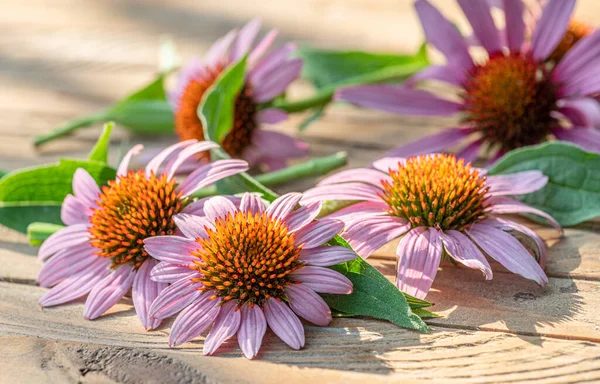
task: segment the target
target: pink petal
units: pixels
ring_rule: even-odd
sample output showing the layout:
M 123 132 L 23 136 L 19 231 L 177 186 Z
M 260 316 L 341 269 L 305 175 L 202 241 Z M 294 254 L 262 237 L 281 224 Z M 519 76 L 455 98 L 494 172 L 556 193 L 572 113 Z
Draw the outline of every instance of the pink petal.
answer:
M 168 285 L 166 283 L 158 282 L 151 280 L 151 272 L 157 264 L 156 260 L 148 258 L 139 268 L 135 274 L 132 287 L 132 297 L 138 318 L 142 324 L 143 327 L 148 330 L 153 329 L 159 326 L 161 321 L 150 317 L 149 313 L 151 305 L 162 290 L 166 289 Z
M 87 208 L 84 212 L 87 212 L 87 209 L 97 207 L 96 201 L 99 197 L 101 192 L 96 182 L 90 174 L 85 170 L 79 167 L 74 174 L 72 182 L 73 191 L 76 198 Z
M 513 52 L 519 52 L 523 44 L 525 36 L 525 23 L 523 17 L 524 5 L 522 0 L 504 0 L 504 9 L 506 25 L 505 31 L 507 35 L 507 44 L 509 49 Z
M 235 28 L 226 35 L 219 39 L 212 45 L 204 56 L 204 60 L 207 64 L 212 66 L 224 61 L 226 52 L 228 51 L 233 41 L 236 37 L 238 32 Z
M 304 284 L 309 288 L 317 292 L 335 294 L 350 294 L 354 290 L 350 280 L 340 273 L 326 267 L 312 266 L 305 266 L 289 274 L 293 279 Z
M 497 196 L 500 195 L 518 195 L 531 193 L 543 188 L 548 183 L 548 177 L 544 175 L 541 171 L 533 170 L 504 175 L 487 176 L 486 185 L 490 187 L 489 194 Z
M 600 127 L 600 103 L 595 99 L 588 97 L 582 97 L 584 98 L 572 99 L 565 99 L 561 100 L 557 103 L 560 107 L 559 111 L 572 122 L 573 125 L 580 127 Z
M 485 253 L 497 261 L 510 271 L 524 277 L 535 281 L 540 285 L 545 285 L 548 280 L 542 269 L 532 256 L 521 243 L 512 236 L 498 229 L 486 224 L 476 223 L 466 232 Z
M 600 60 L 600 30 L 596 30 L 593 34 L 583 38 L 574 45 L 565 55 L 557 65 L 552 73 L 552 78 L 556 83 L 565 85 L 560 89 L 560 93 L 565 96 L 582 96 L 592 94 L 594 90 L 598 88 L 598 83 Z
M 411 224 L 405 219 L 394 216 L 386 215 L 384 216 L 365 216 L 362 220 L 358 219 L 348 224 L 342 236 L 346 239 L 358 255 L 364 258 L 368 257 L 374 252 L 389 242 L 401 236 L 411 228 Z
M 337 200 L 344 200 L 348 201 L 359 200 L 364 200 L 376 202 L 382 202 L 380 195 L 381 189 L 361 183 L 344 183 L 342 184 L 337 184 L 334 189 L 330 185 L 318 186 L 308 190 L 303 194 L 302 203 L 307 204 L 314 201 Z
M 288 193 L 281 196 L 272 202 L 270 206 L 266 209 L 266 213 L 272 218 L 281 220 L 285 220 L 293 209 L 297 206 L 299 202 L 302 197 L 302 193 Z
M 215 196 L 210 199 L 205 203 L 204 208 L 204 212 L 206 216 L 211 222 L 215 222 L 218 218 L 225 218 L 229 215 L 233 214 L 238 210 L 236 206 L 228 199 L 221 196 Z
M 138 144 L 131 148 L 126 154 L 121 161 L 118 167 L 117 172 L 117 177 L 121 176 L 125 176 L 127 174 L 128 170 L 129 163 L 132 157 L 139 154 L 144 148 L 144 146 L 140 144 Z
M 227 340 L 236 334 L 240 325 L 241 319 L 241 310 L 236 309 L 237 303 L 235 300 L 231 300 L 223 305 L 204 343 L 203 352 L 204 355 L 211 355 Z
M 175 153 L 198 142 L 196 139 L 192 139 L 180 142 L 179 142 L 164 149 L 160 152 L 153 158 L 148 163 L 145 169 L 146 176 L 149 177 L 153 174 L 157 175 L 160 167 L 166 160 L 172 157 Z
M 100 316 L 114 305 L 128 292 L 132 285 L 135 276 L 135 272 L 132 265 L 124 264 L 119 266 L 111 273 L 94 286 L 90 292 L 84 306 L 84 319 L 92 320 Z
M 109 268 L 111 263 L 109 259 L 99 258 L 91 267 L 87 268 L 80 272 L 65 279 L 45 294 L 39 300 L 39 304 L 44 307 L 57 305 L 69 302 L 79 298 L 87 294 L 106 276 L 111 272 Z
M 458 0 L 458 2 L 470 23 L 477 39 L 490 55 L 502 51 L 502 47 L 500 39 L 500 34 L 494 23 L 493 19 L 490 12 L 489 4 L 485 1 L 478 1 Z
M 390 171 L 395 170 L 395 171 L 399 170 L 401 166 L 404 166 L 406 162 L 406 158 L 402 157 L 382 157 L 371 164 L 372 167 L 382 172 L 389 174 Z
M 457 159 L 462 159 L 466 162 L 472 163 L 476 160 L 478 156 L 484 140 L 479 139 L 472 142 L 465 147 L 456 154 Z
M 196 272 L 187 266 L 177 265 L 166 262 L 160 262 L 151 270 L 150 275 L 151 279 L 156 282 L 167 283 L 173 283 L 184 278 L 191 278 Z
M 239 345 L 245 356 L 250 359 L 254 358 L 258 354 L 267 326 L 265 316 L 262 310 L 259 306 L 255 305 L 251 307 L 247 305 L 242 305 L 241 310 L 241 320 L 237 335 Z
M 294 158 L 306 156 L 309 148 L 307 144 L 288 135 L 278 132 L 261 129 L 258 129 L 254 131 L 252 139 L 253 145 L 257 147 L 264 156 L 287 159 L 288 158 Z
M 463 141 L 468 136 L 474 132 L 470 129 L 462 128 L 448 128 L 438 133 L 426 136 L 422 138 L 394 149 L 384 154 L 383 158 L 390 157 L 398 157 L 405 158 L 417 155 L 440 152 L 449 149 Z
M 501 196 L 494 196 L 487 200 L 491 205 L 489 208 L 489 212 L 497 214 L 514 213 L 530 213 L 541 217 L 548 221 L 553 227 L 562 233 L 562 229 L 560 225 L 553 217 L 542 211 L 510 198 Z
M 513 221 L 495 217 L 493 218 L 488 218 L 482 221 L 481 223 L 490 225 L 495 227 L 504 231 L 515 231 L 520 232 L 525 235 L 534 240 L 536 244 L 538 249 L 539 259 L 537 260 L 543 270 L 546 264 L 547 258 L 547 249 L 543 239 L 534 231 L 524 225 L 517 223 Z
M 300 255 L 300 260 L 308 265 L 319 266 L 329 266 L 353 260 L 359 256 L 352 250 L 342 246 L 322 246 L 314 248 L 301 250 Z
M 248 63 L 250 67 L 255 63 L 262 58 L 262 57 L 268 50 L 271 46 L 278 34 L 278 30 L 273 29 L 268 32 L 265 36 L 256 46 L 250 53 L 248 56 Z
M 255 213 L 263 212 L 265 210 L 265 206 L 260 196 L 256 194 L 250 193 L 246 193 L 241 197 L 240 207 L 240 211 L 245 212 L 249 211 Z
M 468 72 L 462 68 L 456 68 L 450 64 L 444 65 L 431 65 L 415 74 L 405 81 L 405 85 L 412 87 L 418 83 L 425 80 L 435 80 L 445 82 L 457 86 L 462 87 L 466 79 Z
M 341 221 L 333 219 L 323 219 L 309 224 L 296 232 L 295 237 L 295 245 L 303 245 L 303 249 L 311 249 L 322 245 L 330 240 L 344 229 L 344 223 Z
M 90 242 L 89 240 L 88 224 L 85 224 L 74 224 L 61 229 L 50 236 L 41 246 L 38 252 L 38 256 L 40 260 L 44 260 L 61 250 Z
M 172 159 L 167 163 L 163 172 L 170 179 L 174 176 L 178 169 L 186 160 L 195 155 L 215 148 L 219 148 L 219 145 L 213 142 L 209 141 L 201 141 L 188 146 L 182 150 Z
M 254 19 L 249 22 L 241 29 L 231 47 L 230 54 L 230 61 L 234 62 L 240 59 L 247 54 L 255 38 L 260 30 L 262 22 L 258 19 Z
M 347 182 L 360 182 L 372 185 L 379 188 L 382 188 L 382 181 L 392 182 L 391 177 L 387 174 L 374 169 L 362 168 L 358 168 L 356 169 L 350 169 L 339 172 L 320 181 L 316 186 L 328 185 Z
M 294 349 L 298 350 L 304 346 L 305 339 L 304 336 L 304 329 L 299 319 L 287 305 L 273 298 L 268 298 L 264 305 L 264 312 L 267 323 L 271 329 L 281 340 Z
M 191 281 L 191 278 L 195 278 L 200 277 L 200 274 L 196 274 L 181 279 L 160 292 L 160 293 L 151 305 L 149 313 L 152 318 L 159 319 L 164 319 L 169 317 L 180 311 L 191 303 L 195 301 L 203 295 L 203 291 L 197 290 L 203 286 L 199 283 Z
M 296 45 L 288 43 L 278 49 L 274 50 L 257 63 L 247 74 L 247 81 L 253 84 L 262 82 L 265 77 L 266 77 L 277 68 L 281 66 L 287 59 L 290 54 L 296 50 Z
M 158 236 L 144 239 L 144 246 L 146 251 L 153 257 L 161 261 L 179 265 L 191 265 L 195 259 L 195 257 L 191 255 L 191 252 L 196 251 L 199 245 L 193 240 L 179 236 Z
M 63 223 L 67 226 L 77 224 L 85 224 L 89 223 L 89 217 L 93 211 L 83 203 L 77 198 L 70 194 L 68 194 L 65 198 L 62 204 L 61 209 L 61 219 Z
M 398 262 L 398 267 L 396 285 L 403 292 L 421 299 L 426 297 L 435 278 L 441 259 L 443 248 L 439 233 L 438 231 L 432 228 L 422 227 L 417 227 L 408 232 L 401 240 L 397 248 Z
M 598 153 L 600 153 L 600 130 L 593 128 L 572 128 L 570 129 L 560 128 L 553 129 L 553 133 L 559 140 L 568 141 L 577 145 L 587 151 Z
M 548 57 L 554 50 L 564 35 L 567 30 L 568 24 L 575 5 L 575 0 L 548 0 L 543 10 L 540 18 L 535 27 L 532 38 L 532 48 L 533 58 L 537 60 L 542 61 Z
M 286 292 L 290 308 L 299 316 L 314 324 L 321 326 L 327 326 L 332 320 L 330 308 L 321 297 L 309 288 L 302 284 L 293 284 L 286 287 Z
M 201 166 L 193 171 L 177 189 L 177 191 L 183 191 L 183 197 L 188 197 L 198 190 L 225 178 L 248 170 L 248 165 L 246 161 L 235 159 L 229 159 L 225 160 L 218 160 Z
M 392 113 L 399 114 L 426 116 L 449 116 L 457 113 L 461 110 L 462 105 L 451 101 L 438 98 L 431 93 L 406 87 L 386 85 L 359 85 L 339 89 L 335 95 L 335 99 L 348 102 L 362 107 L 375 109 Z
M 212 198 L 212 196 L 203 198 L 193 202 L 186 206 L 181 212 L 183 213 L 200 216 L 204 216 L 204 206 L 206 202 Z M 221 196 L 226 198 L 230 200 L 237 207 L 241 204 L 241 197 L 222 195 Z
M 190 340 L 199 335 L 209 327 L 214 321 L 222 308 L 218 306 L 220 300 L 212 300 L 208 299 L 213 295 L 213 291 L 209 291 L 200 297 L 180 313 L 175 320 L 171 329 L 171 333 L 169 337 L 169 345 L 172 347 L 180 345 Z
M 50 287 L 71 276 L 77 274 L 81 271 L 87 269 L 98 261 L 100 258 L 94 255 L 95 249 L 86 245 L 82 248 L 80 247 L 70 248 L 62 251 L 51 258 L 44 264 L 37 278 L 38 283 L 42 287 Z
M 389 207 L 386 203 L 380 202 L 369 202 L 363 202 L 357 203 L 328 215 L 327 218 L 341 220 L 347 225 L 351 224 L 354 221 L 369 217 L 380 216 L 387 216 L 388 214 Z
M 313 202 L 302 207 L 290 213 L 284 220 L 288 227 L 288 232 L 292 233 L 301 229 L 316 219 L 321 210 L 322 204 L 321 202 Z
M 204 238 L 209 237 L 204 227 L 212 227 L 211 222 L 207 218 L 183 213 L 181 213 L 174 216 L 173 219 L 177 227 L 186 237 L 191 239 Z
M 485 257 L 473 242 L 461 232 L 453 230 L 449 230 L 444 233 L 440 233 L 440 236 L 447 252 L 452 258 L 461 264 L 469 268 L 481 270 L 485 276 L 486 280 L 491 280 L 493 276 L 491 268 Z
M 285 61 L 279 66 L 275 68 L 268 75 L 266 74 L 258 81 L 253 84 L 254 88 L 254 100 L 259 103 L 267 102 L 284 93 L 289 85 L 300 76 L 303 64 L 302 59 L 298 58 Z
M 287 112 L 280 109 L 272 108 L 268 108 L 259 111 L 257 116 L 257 120 L 259 124 L 277 124 L 286 120 L 287 120 L 288 116 Z

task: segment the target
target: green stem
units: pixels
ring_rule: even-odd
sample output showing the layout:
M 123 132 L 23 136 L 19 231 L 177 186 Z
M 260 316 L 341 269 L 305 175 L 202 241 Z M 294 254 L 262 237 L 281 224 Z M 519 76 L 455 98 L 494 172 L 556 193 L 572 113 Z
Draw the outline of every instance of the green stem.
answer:
M 34 222 L 28 225 L 27 230 L 28 239 L 31 245 L 41 245 L 50 235 L 65 227 L 62 225 L 39 222 Z
M 415 63 L 396 66 L 392 66 L 348 79 L 341 83 L 328 86 L 318 91 L 312 96 L 299 101 L 275 100 L 271 106 L 272 107 L 284 110 L 289 113 L 294 113 L 326 105 L 332 100 L 335 92 L 338 88 L 356 85 L 399 81 L 407 78 L 428 65 L 428 61 L 425 59 Z
M 347 164 L 347 154 L 344 152 L 339 152 L 329 156 L 317 158 L 280 170 L 255 176 L 255 180 L 266 186 L 272 186 L 281 184 L 298 179 L 322 175 L 341 167 Z M 201 189 L 191 196 L 198 198 L 213 196 L 219 194 L 215 185 Z
M 61 137 L 65 136 L 75 131 L 80 128 L 89 126 L 90 125 L 104 120 L 109 119 L 109 115 L 107 111 L 104 111 L 73 120 L 62 126 L 48 133 L 38 136 L 34 140 L 34 145 L 38 146 L 55 139 Z

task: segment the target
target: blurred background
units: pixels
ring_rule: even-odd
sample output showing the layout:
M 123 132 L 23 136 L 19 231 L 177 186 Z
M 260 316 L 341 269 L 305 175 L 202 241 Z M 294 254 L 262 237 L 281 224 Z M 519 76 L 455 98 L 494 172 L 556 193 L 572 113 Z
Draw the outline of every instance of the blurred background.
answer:
M 0 8 L 0 168 L 7 169 L 48 162 L 62 156 L 79 157 L 87 153 L 100 131 L 100 126 L 83 130 L 72 137 L 55 141 L 37 150 L 31 144 L 32 137 L 81 115 L 101 110 L 151 80 L 157 69 L 159 42 L 166 35 L 175 43 L 183 59 L 203 53 L 216 38 L 256 17 L 264 21 L 263 30 L 277 27 L 280 31 L 278 43 L 293 41 L 299 44 L 335 49 L 346 49 L 396 53 L 413 53 L 423 41 L 422 30 L 410 0 L 271 0 L 249 1 L 242 0 L 158 1 L 104 0 L 37 0 L 23 1 L 1 0 Z M 382 150 L 445 125 L 449 121 L 399 117 L 370 111 L 362 112 L 340 105 L 329 110 L 325 118 L 310 127 L 302 136 L 314 149 L 313 155 L 329 154 L 343 146 L 351 148 L 351 163 L 358 165 L 375 158 Z M 575 17 L 593 25 L 600 14 L 600 2 L 596 0 L 580 0 L 577 5 Z M 468 25 L 456 3 L 449 0 L 432 1 L 467 34 Z M 173 136 L 167 139 L 132 137 L 118 129 L 113 141 L 143 142 L 150 146 L 161 146 L 175 140 Z M 305 116 L 296 116 L 280 128 L 293 133 Z M 302 94 L 310 91 L 306 85 L 296 84 L 292 91 Z M 390 134 L 389 125 L 398 126 L 398 134 Z

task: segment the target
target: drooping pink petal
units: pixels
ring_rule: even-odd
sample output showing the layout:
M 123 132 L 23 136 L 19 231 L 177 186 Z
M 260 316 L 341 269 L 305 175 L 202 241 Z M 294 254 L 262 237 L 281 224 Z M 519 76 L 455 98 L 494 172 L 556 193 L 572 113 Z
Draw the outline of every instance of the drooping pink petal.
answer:
M 559 91 L 562 96 L 584 96 L 592 94 L 595 89 L 600 85 L 597 80 L 599 76 L 600 56 L 600 29 L 590 35 L 579 40 L 565 55 L 557 65 L 552 73 L 552 79 L 559 84 L 564 84 Z
M 267 102 L 284 93 L 288 86 L 299 77 L 302 69 L 303 63 L 302 59 L 298 58 L 285 61 L 266 76 L 266 75 L 258 81 L 254 83 L 254 92 L 253 99 L 259 103 Z
M 257 120 L 259 124 L 276 124 L 287 120 L 288 116 L 287 112 L 280 109 L 274 108 L 268 108 L 259 111 L 257 115 Z
M 83 246 L 70 248 L 58 253 L 48 260 L 42 267 L 37 279 L 38 282 L 41 287 L 50 287 L 57 284 L 61 281 L 86 269 L 97 263 L 99 258 L 94 255 L 95 249 L 85 243 Z
M 517 200 L 502 196 L 493 196 L 488 201 L 492 205 L 488 208 L 489 212 L 497 214 L 512 213 L 527 213 L 534 214 L 543 218 L 549 222 L 554 228 L 562 233 L 562 228 L 558 222 L 553 217 L 542 211 L 527 205 Z
M 321 210 L 322 204 L 321 202 L 313 202 L 302 207 L 290 213 L 284 220 L 288 227 L 288 232 L 291 233 L 295 232 L 301 229 L 313 221 L 317 217 Z
M 88 233 L 89 224 L 80 223 L 82 224 L 74 224 L 61 229 L 50 236 L 41 246 L 38 252 L 38 256 L 40 260 L 44 260 L 51 256 L 55 253 L 63 249 L 77 246 L 89 242 L 89 231 Z
M 212 227 L 211 222 L 207 218 L 183 213 L 181 213 L 174 216 L 173 219 L 177 227 L 186 237 L 191 239 L 204 238 L 209 237 L 204 227 Z
M 288 135 L 278 132 L 262 129 L 258 129 L 254 131 L 252 139 L 253 143 L 261 152 L 265 156 L 284 159 L 301 157 L 306 156 L 309 147 L 306 143 Z
M 272 28 L 265 36 L 252 50 L 248 56 L 248 66 L 251 67 L 255 63 L 262 58 L 264 54 L 268 51 L 278 34 L 278 30 Z
M 533 58 L 537 60 L 542 61 L 548 57 L 554 50 L 564 35 L 567 30 L 568 24 L 575 5 L 575 0 L 548 0 L 543 10 L 540 18 L 535 27 L 532 38 L 532 50 Z
M 332 214 L 327 216 L 327 218 L 336 219 L 343 221 L 347 225 L 351 224 L 353 221 L 365 219 L 377 216 L 384 216 L 388 215 L 389 206 L 383 202 L 374 202 L 368 201 L 354 204 L 350 206 L 337 211 Z
M 208 300 L 214 293 L 214 291 L 208 291 L 192 303 L 178 315 L 173 324 L 169 338 L 169 345 L 172 347 L 180 345 L 190 340 L 199 335 L 210 326 L 218 315 L 221 309 L 218 305 L 220 300 Z
M 86 206 L 86 208 L 94 208 L 97 206 L 96 201 L 98 199 L 101 192 L 96 182 L 90 174 L 85 169 L 79 168 L 75 171 L 72 182 L 73 192 L 76 198 Z
M 478 1 L 458 0 L 459 4 L 472 27 L 475 35 L 477 39 L 490 55 L 502 51 L 502 47 L 500 39 L 500 34 L 491 15 L 489 5 L 486 1 Z
M 235 300 L 231 300 L 223 305 L 207 337 L 204 342 L 203 353 L 205 355 L 211 355 L 227 340 L 236 334 L 240 325 L 241 319 L 241 310 L 236 309 L 237 303 Z
M 177 191 L 183 191 L 183 197 L 188 197 L 198 190 L 214 183 L 229 176 L 244 172 L 248 170 L 248 164 L 246 161 L 235 159 L 229 159 L 225 160 L 218 160 L 201 166 L 193 171 L 177 189 Z
M 486 280 L 491 280 L 493 276 L 491 268 L 485 257 L 473 242 L 466 236 L 460 232 L 455 230 L 448 230 L 448 231 L 440 233 L 440 236 L 447 252 L 453 259 L 469 268 L 478 269 L 485 275 Z
M 181 279 L 172 284 L 168 287 L 160 292 L 156 299 L 152 303 L 149 311 L 150 317 L 158 319 L 165 319 L 180 311 L 191 303 L 195 301 L 202 296 L 203 292 L 197 289 L 203 287 L 199 283 L 191 281 L 191 278 L 197 278 L 201 276 L 198 273 Z
M 462 86 L 465 82 L 468 74 L 467 70 L 461 67 L 456 67 L 450 64 L 444 65 L 431 65 L 415 74 L 405 81 L 405 85 L 412 87 L 418 83 L 425 80 L 435 80 L 445 82 L 457 86 Z
M 303 245 L 303 249 L 311 249 L 323 245 L 343 230 L 345 225 L 342 221 L 333 219 L 323 219 L 309 224 L 296 232 L 295 237 L 295 245 Z
M 335 95 L 335 100 L 345 101 L 362 107 L 375 109 L 397 114 L 404 114 L 422 116 L 449 116 L 458 113 L 461 109 L 463 105 L 447 100 L 441 99 L 428 92 L 400 86 L 384 85 L 359 85 L 339 89 Z
M 340 273 L 326 267 L 312 266 L 305 266 L 289 274 L 293 279 L 302 283 L 315 292 L 337 294 L 350 294 L 354 290 L 350 280 Z
M 97 318 L 103 314 L 120 300 L 128 292 L 132 285 L 136 273 L 132 265 L 124 264 L 119 266 L 111 273 L 94 286 L 90 292 L 84 306 L 84 318 L 90 320 Z
M 398 261 L 398 265 L 396 285 L 403 292 L 421 299 L 426 297 L 436 276 L 443 252 L 443 248 L 440 236 L 438 231 L 432 228 L 422 227 L 418 227 L 409 231 L 401 240 L 397 248 Z
M 204 216 L 204 204 L 213 197 L 211 195 L 210 197 L 202 198 L 187 205 L 181 212 L 183 213 L 200 216 Z M 241 202 L 241 198 L 236 196 L 232 196 L 222 195 L 224 197 L 230 200 L 237 208 Z
M 188 159 L 193 156 L 211 149 L 220 147 L 219 145 L 213 142 L 209 141 L 201 141 L 188 146 L 182 150 L 172 159 L 167 163 L 163 172 L 170 179 L 174 176 L 180 166 Z
M 213 66 L 219 63 L 223 63 L 225 60 L 225 53 L 230 49 L 231 44 L 238 34 L 238 30 L 234 29 L 224 36 L 220 38 L 212 45 L 204 56 L 203 59 L 206 64 Z
M 487 176 L 486 185 L 490 187 L 489 191 L 490 195 L 518 195 L 531 193 L 543 188 L 548 183 L 548 177 L 544 175 L 541 171 L 535 170 L 527 171 L 504 175 Z
M 286 292 L 290 308 L 299 316 L 312 323 L 321 326 L 327 326 L 332 320 L 330 308 L 321 297 L 312 290 L 303 284 L 293 284 L 286 287 Z
M 468 136 L 474 132 L 470 129 L 466 128 L 449 128 L 435 134 L 429 135 L 405 145 L 396 148 L 389 151 L 384 154 L 383 158 L 394 157 L 406 158 L 417 155 L 440 152 L 449 149 L 463 141 Z
M 286 159 L 284 158 L 279 158 L 271 157 L 267 154 L 264 154 L 263 156 L 257 164 L 263 164 L 267 172 L 272 172 L 284 169 L 287 165 Z
M 583 127 L 600 127 L 600 103 L 596 100 L 590 97 L 582 97 L 582 98 L 558 100 L 557 105 L 560 107 L 559 112 L 571 121 L 574 126 Z
M 82 224 L 89 223 L 89 216 L 92 212 L 92 210 L 73 195 L 68 194 L 65 198 L 62 204 L 61 209 L 61 219 L 63 223 L 67 226 L 77 224 Z
M 285 62 L 292 52 L 296 50 L 295 44 L 288 43 L 281 47 L 272 51 L 260 60 L 247 74 L 247 81 L 251 83 L 259 83 L 275 69 Z
M 453 63 L 467 71 L 471 69 L 473 65 L 471 57 L 469 53 L 467 44 L 455 26 L 449 21 L 433 6 L 428 1 L 422 0 L 415 1 L 415 7 L 424 30 L 427 41 L 444 54 L 448 62 Z
M 237 207 L 228 199 L 221 196 L 214 196 L 205 203 L 204 208 L 204 212 L 207 218 L 212 222 L 213 222 L 220 218 L 224 218 L 231 214 L 235 213 L 237 211 Z
M 181 265 L 177 265 L 166 262 L 160 262 L 150 271 L 150 276 L 153 281 L 164 283 L 173 283 L 184 278 L 191 278 L 191 275 L 195 274 L 196 272 L 187 266 Z
M 303 195 L 299 193 L 288 193 L 279 197 L 270 204 L 266 211 L 267 214 L 274 219 L 285 220 L 290 213 L 298 204 Z
M 543 239 L 534 231 L 526 226 L 513 221 L 495 217 L 484 219 L 481 223 L 490 225 L 502 230 L 507 231 L 515 231 L 520 232 L 525 235 L 534 240 L 537 246 L 538 250 L 538 262 L 543 270 L 546 264 L 547 258 L 547 249 Z
M 111 272 L 109 268 L 111 263 L 109 259 L 98 258 L 98 260 L 91 266 L 69 277 L 62 281 L 39 299 L 39 304 L 44 307 L 62 304 L 72 301 L 86 295 L 106 276 Z
M 392 170 L 398 170 L 402 166 L 406 164 L 406 158 L 402 157 L 395 157 L 383 157 L 375 161 L 371 165 L 372 167 L 384 173 L 388 173 Z
M 151 159 L 148 163 L 145 169 L 146 176 L 148 177 L 152 174 L 157 175 L 160 167 L 164 162 L 171 158 L 178 152 L 191 145 L 197 143 L 197 139 L 192 139 L 190 140 L 182 141 L 168 147 L 164 149 Z
M 407 220 L 399 217 L 386 215 L 367 216 L 361 220 L 357 219 L 348 224 L 342 236 L 346 239 L 358 255 L 364 258 L 368 257 L 373 253 L 389 242 L 401 236 L 409 230 L 411 226 Z
M 244 26 L 239 32 L 231 47 L 229 59 L 232 62 L 236 61 L 240 59 L 249 52 L 251 46 L 255 38 L 260 30 L 262 24 L 259 19 L 253 19 Z
M 328 185 L 347 182 L 360 182 L 369 184 L 382 189 L 382 181 L 392 182 L 391 177 L 387 174 L 374 169 L 364 168 L 356 168 L 342 171 L 335 174 L 324 179 L 317 184 L 317 186 Z
M 121 161 L 118 167 L 117 172 L 117 177 L 122 176 L 126 175 L 128 171 L 129 163 L 132 157 L 140 153 L 144 148 L 144 146 L 140 144 L 138 144 L 131 148 L 126 154 Z M 117 178 L 117 182 L 118 182 L 118 178 Z
M 249 211 L 255 213 L 259 213 L 265 211 L 265 206 L 260 196 L 256 194 L 252 193 L 246 193 L 241 197 L 240 207 L 240 211 L 245 212 Z
M 271 329 L 281 340 L 294 349 L 298 350 L 304 346 L 305 339 L 304 336 L 304 329 L 299 319 L 289 307 L 284 303 L 273 298 L 268 298 L 263 307 L 266 320 Z
M 139 268 L 135 274 L 132 287 L 132 297 L 138 318 L 142 324 L 143 327 L 148 330 L 156 328 L 162 321 L 150 317 L 150 309 L 151 305 L 161 291 L 167 288 L 168 284 L 151 280 L 151 272 L 157 264 L 157 261 L 149 257 Z
M 525 36 L 525 25 L 523 12 L 525 8 L 522 0 L 504 0 L 503 8 L 505 15 L 505 22 L 506 26 L 505 30 L 506 34 L 506 39 L 508 47 L 512 52 L 519 52 L 523 44 Z
M 357 254 L 352 250 L 342 246 L 321 246 L 314 248 L 301 250 L 299 259 L 307 265 L 320 266 L 329 266 L 353 260 L 357 257 Z
M 303 194 L 302 203 L 307 204 L 315 201 L 336 200 L 345 200 L 349 201 L 358 200 L 364 200 L 376 202 L 382 202 L 380 195 L 381 191 L 379 188 L 361 183 L 344 183 L 342 184 L 338 184 L 333 187 L 328 185 L 315 187 L 308 190 Z
M 455 156 L 459 159 L 463 159 L 466 162 L 472 163 L 476 160 L 479 154 L 481 148 L 484 141 L 483 139 L 479 139 L 472 142 L 458 152 Z
M 600 153 L 600 130 L 596 128 L 573 128 L 569 129 L 561 128 L 554 128 L 552 132 L 559 140 L 568 141 L 577 145 L 587 151 L 598 153 Z
M 263 311 L 259 306 L 255 305 L 254 306 L 242 305 L 241 310 L 241 320 L 237 335 L 239 345 L 245 356 L 250 359 L 254 358 L 258 354 L 267 326 L 266 320 Z
M 474 223 L 467 232 L 470 238 L 488 255 L 497 261 L 510 271 L 532 280 L 543 286 L 548 282 L 546 275 L 534 258 L 521 243 L 512 236 L 499 229 L 492 226 L 480 223 Z
M 189 265 L 193 263 L 194 258 L 190 253 L 198 248 L 198 246 L 194 240 L 179 236 L 157 236 L 144 239 L 144 246 L 146 251 L 153 257 L 161 261 L 179 265 Z
M 196 57 L 194 57 L 187 61 L 180 69 L 177 74 L 177 81 L 173 90 L 167 91 L 167 97 L 170 105 L 173 111 L 177 111 L 179 108 L 181 98 L 186 89 L 191 81 L 204 77 L 202 75 L 206 70 L 206 64 L 202 62 Z M 144 154 L 142 154 L 141 158 L 144 158 Z

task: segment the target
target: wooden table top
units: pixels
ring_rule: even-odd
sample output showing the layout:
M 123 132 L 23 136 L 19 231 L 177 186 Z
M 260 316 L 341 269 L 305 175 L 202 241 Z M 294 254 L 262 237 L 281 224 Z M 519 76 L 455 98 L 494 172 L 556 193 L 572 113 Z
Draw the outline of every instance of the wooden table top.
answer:
M 591 222 L 566 230 L 563 239 L 548 228 L 536 227 L 550 244 L 547 271 L 550 283 L 544 287 L 498 269 L 492 281 L 485 281 L 480 272 L 443 265 L 427 299 L 435 303 L 433 310 L 444 316 L 430 321 L 430 335 L 404 330 L 386 322 L 360 318 L 335 319 L 329 327 L 306 326 L 306 348 L 296 352 L 268 332 L 257 361 L 244 360 L 235 340 L 227 343 L 217 357 L 202 357 L 202 338 L 172 349 L 167 346 L 168 324 L 148 333 L 137 322 L 131 301 L 124 300 L 99 319 L 89 322 L 82 318 L 83 304 L 78 303 L 42 310 L 36 302 L 45 290 L 34 283 L 39 269 L 35 248 L 28 245 L 24 236 L 0 227 L 0 382 L 23 383 L 81 382 L 86 383 L 131 382 L 247 383 L 354 382 L 422 381 L 443 382 L 511 382 L 530 381 L 550 383 L 600 380 L 600 222 Z M 184 57 L 205 51 L 212 40 L 257 15 L 263 18 L 267 27 L 279 27 L 282 32 L 278 42 L 289 40 L 320 46 L 397 52 L 415 50 L 423 39 L 409 0 L 316 0 L 204 1 L 34 0 L 26 2 L 0 0 L 0 169 L 11 169 L 54 161 L 62 156 L 85 157 L 101 129 L 97 126 L 35 150 L 31 144 L 32 137 L 79 115 L 100 110 L 151 79 L 157 65 L 157 47 L 163 32 L 175 41 Z M 311 145 L 315 157 L 346 149 L 353 167 L 366 164 L 394 145 L 454 123 L 451 119 L 406 118 L 334 105 L 325 117 L 300 136 Z M 174 138 L 133 137 L 118 129 L 112 140 L 112 156 L 115 161 L 121 148 L 140 142 L 153 149 L 172 142 Z M 394 274 L 393 249 L 384 248 L 368 260 L 391 278 Z M 576 14 L 584 20 L 597 21 L 600 3 L 590 0 L 579 3 Z M 315 183 L 310 179 L 277 189 L 281 192 L 304 189 Z M 292 117 L 281 129 L 292 133 L 305 115 Z M 454 2 L 437 1 L 448 14 L 459 16 Z M 300 84 L 292 89 L 296 95 L 307 93 L 307 87 Z

